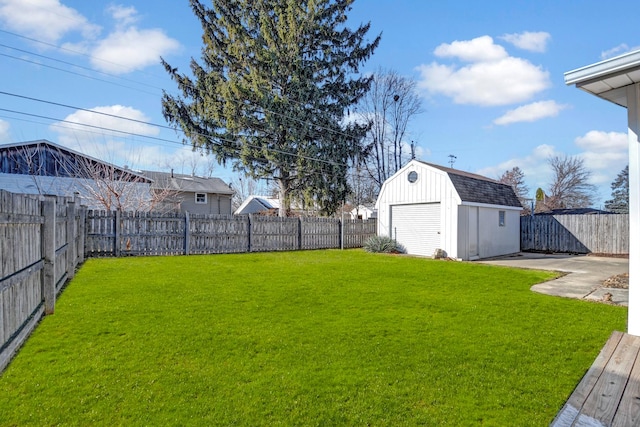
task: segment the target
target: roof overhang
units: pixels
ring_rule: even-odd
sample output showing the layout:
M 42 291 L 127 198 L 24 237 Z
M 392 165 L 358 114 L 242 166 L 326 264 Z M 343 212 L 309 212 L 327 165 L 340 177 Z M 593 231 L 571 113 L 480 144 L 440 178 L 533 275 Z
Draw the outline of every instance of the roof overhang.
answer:
M 627 97 L 625 87 L 636 83 L 640 83 L 640 50 L 638 50 L 574 70 L 564 73 L 565 84 L 570 85 L 576 85 L 576 87 L 601 98 L 627 108 Z

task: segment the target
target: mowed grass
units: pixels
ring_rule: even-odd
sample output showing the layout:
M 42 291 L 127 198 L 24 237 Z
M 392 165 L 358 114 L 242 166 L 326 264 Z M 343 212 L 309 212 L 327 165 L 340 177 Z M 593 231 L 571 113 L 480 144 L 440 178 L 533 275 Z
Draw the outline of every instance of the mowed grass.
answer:
M 366 425 L 379 426 L 432 425 L 547 426 L 599 352 L 612 330 L 625 330 L 626 308 L 539 295 L 529 291 L 531 285 L 553 278 L 552 273 L 482 265 L 336 250 L 278 253 L 89 260 L 59 298 L 55 315 L 46 317 L 0 379 L 0 425 L 170 425 L 307 426 Z

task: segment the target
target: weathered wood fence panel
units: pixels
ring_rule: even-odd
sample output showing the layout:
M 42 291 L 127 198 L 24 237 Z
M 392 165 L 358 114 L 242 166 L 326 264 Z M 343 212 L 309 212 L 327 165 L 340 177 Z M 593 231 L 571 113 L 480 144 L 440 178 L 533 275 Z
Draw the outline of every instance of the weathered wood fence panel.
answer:
M 629 254 L 629 218 L 628 214 L 603 214 L 599 215 L 538 215 L 521 217 L 521 251 L 545 251 L 554 252 L 579 253 Z
M 80 233 L 82 229 L 83 213 L 77 209 L 75 201 L 67 198 L 21 195 L 0 191 L 0 372 L 5 368 L 15 353 L 36 326 L 42 316 L 54 312 L 56 295 L 60 292 L 67 280 L 73 277 L 77 265 L 83 261 L 84 249 L 84 235 Z
M 339 248 L 341 236 L 341 224 L 340 220 L 331 218 L 303 218 L 302 221 L 302 232 L 301 249 L 318 249 Z
M 250 252 L 274 251 L 299 250 L 299 219 L 295 218 L 287 218 L 250 216 L 250 241 L 247 247 Z
M 304 249 L 349 248 L 361 247 L 366 239 L 376 234 L 376 220 L 341 220 L 326 218 L 284 218 L 259 216 L 203 215 L 138 213 L 134 214 L 122 214 L 115 212 L 87 211 L 85 254 L 89 257 L 139 255 L 167 255 L 283 251 Z
M 343 248 L 356 248 L 363 247 L 368 238 L 376 234 L 376 220 L 372 220 L 364 221 L 355 219 L 353 220 L 345 220 L 342 222 L 343 230 Z
M 188 215 L 190 239 L 189 237 L 188 253 L 193 254 L 229 253 L 246 252 L 248 249 L 249 233 L 249 217 L 221 215 Z

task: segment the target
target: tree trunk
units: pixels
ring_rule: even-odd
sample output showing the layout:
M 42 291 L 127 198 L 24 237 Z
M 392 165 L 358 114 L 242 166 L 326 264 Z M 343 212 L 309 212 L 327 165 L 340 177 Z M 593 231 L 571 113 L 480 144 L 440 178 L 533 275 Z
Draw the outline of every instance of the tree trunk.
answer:
M 279 204 L 278 217 L 287 217 L 290 211 L 289 183 L 289 180 L 281 178 L 275 180 L 278 186 L 279 192 L 278 191 Z

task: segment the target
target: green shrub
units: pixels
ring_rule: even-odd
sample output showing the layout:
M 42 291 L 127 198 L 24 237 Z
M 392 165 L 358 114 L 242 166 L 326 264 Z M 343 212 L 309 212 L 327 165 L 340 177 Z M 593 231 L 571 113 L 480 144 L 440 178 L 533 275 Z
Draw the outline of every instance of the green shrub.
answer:
M 363 247 L 367 252 L 376 253 L 399 253 L 404 252 L 403 248 L 393 239 L 389 237 L 385 236 L 372 236 L 365 242 Z

